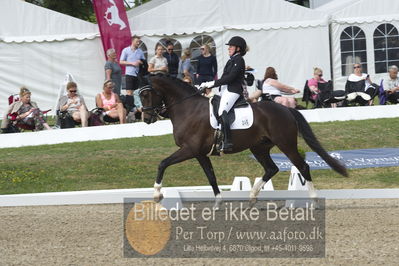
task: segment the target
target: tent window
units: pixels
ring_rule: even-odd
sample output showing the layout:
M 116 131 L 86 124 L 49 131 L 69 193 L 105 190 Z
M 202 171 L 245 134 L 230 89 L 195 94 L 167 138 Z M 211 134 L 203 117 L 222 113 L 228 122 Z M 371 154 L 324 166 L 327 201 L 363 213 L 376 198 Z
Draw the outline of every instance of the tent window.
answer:
M 353 72 L 353 63 L 361 63 L 364 71 L 367 73 L 367 62 L 366 41 L 366 37 L 364 31 L 358 27 L 354 26 L 351 26 L 344 29 L 340 37 L 341 54 L 342 76 L 347 76 Z
M 399 66 L 399 36 L 397 28 L 391 24 L 380 24 L 374 32 L 374 45 L 375 65 L 375 69 L 376 73 L 383 73 L 387 72 L 389 66 L 394 65 Z
M 171 38 L 164 38 L 157 42 L 157 43 L 154 48 L 154 52 L 159 43 L 160 44 L 164 47 L 165 51 L 166 51 L 168 42 L 169 43 L 172 43 L 174 45 L 174 49 L 173 51 L 180 59 L 182 51 L 182 46 L 180 42 L 175 39 Z
M 139 47 L 143 52 L 146 60 L 148 60 L 148 54 L 147 47 L 144 42 L 141 41 L 140 45 L 139 46 Z
M 207 35 L 199 35 L 192 40 L 189 47 L 192 55 L 192 59 L 191 61 L 195 68 L 196 69 L 197 62 L 196 58 L 198 58 L 201 54 L 200 47 L 205 44 L 206 44 L 210 47 L 210 51 L 212 55 L 216 56 L 216 47 L 214 39 L 211 36 Z

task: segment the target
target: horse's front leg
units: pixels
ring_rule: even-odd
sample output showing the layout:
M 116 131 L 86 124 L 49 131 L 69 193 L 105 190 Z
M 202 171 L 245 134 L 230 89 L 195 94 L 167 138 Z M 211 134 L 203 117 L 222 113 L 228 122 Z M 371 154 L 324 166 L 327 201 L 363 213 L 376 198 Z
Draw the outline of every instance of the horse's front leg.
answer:
M 199 156 L 197 158 L 207 177 L 209 182 L 212 187 L 215 197 L 216 197 L 215 202 L 214 209 L 219 209 L 222 203 L 222 199 L 220 191 L 218 187 L 216 177 L 214 173 L 213 167 L 209 158 L 210 157 L 204 156 Z
M 190 149 L 182 147 L 170 156 L 163 160 L 162 160 L 160 164 L 159 164 L 157 177 L 154 186 L 155 191 L 154 192 L 154 201 L 158 202 L 162 200 L 163 199 L 163 195 L 161 192 L 162 185 L 162 181 L 165 169 L 169 166 L 186 160 L 190 159 L 194 157 Z

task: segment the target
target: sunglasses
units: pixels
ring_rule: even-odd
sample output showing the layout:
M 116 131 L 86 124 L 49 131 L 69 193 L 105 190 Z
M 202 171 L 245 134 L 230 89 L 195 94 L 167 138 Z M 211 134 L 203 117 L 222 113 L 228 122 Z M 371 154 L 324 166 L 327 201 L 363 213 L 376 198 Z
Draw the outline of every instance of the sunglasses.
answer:
M 360 70 L 361 66 L 354 66 L 354 69 L 359 68 Z
M 200 48 L 200 50 L 205 50 L 205 48 Z
M 166 49 L 169 51 L 173 51 L 173 49 Z
M 74 93 L 78 92 L 76 91 L 78 90 L 69 90 L 69 92 Z

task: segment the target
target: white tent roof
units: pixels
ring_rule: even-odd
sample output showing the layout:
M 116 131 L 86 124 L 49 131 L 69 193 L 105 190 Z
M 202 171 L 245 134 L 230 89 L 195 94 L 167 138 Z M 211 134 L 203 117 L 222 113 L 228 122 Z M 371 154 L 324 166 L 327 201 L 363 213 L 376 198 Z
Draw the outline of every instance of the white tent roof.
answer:
M 325 12 L 329 14 L 332 14 L 345 8 L 362 0 L 333 0 L 321 6 L 316 8 L 315 10 L 322 12 Z
M 339 23 L 359 23 L 382 22 L 387 22 L 395 20 L 399 20 L 399 0 L 359 0 L 354 3 L 349 5 L 345 8 L 340 11 L 335 12 L 332 16 L 332 21 Z
M 1 0 L 0 19 L 0 41 L 9 42 L 32 42 L 55 41 L 60 41 L 68 39 L 76 39 L 80 40 L 87 39 L 92 39 L 98 36 L 98 25 L 88 22 L 66 15 L 19 0 Z
M 198 0 L 194 1 L 180 0 L 158 1 L 158 5 L 152 4 L 151 8 L 144 8 L 148 4 L 144 4 L 142 9 L 128 12 L 129 22 L 131 26 L 132 33 L 142 36 L 186 34 L 220 31 L 227 29 L 253 30 L 268 29 L 290 28 L 307 27 L 315 27 L 327 24 L 327 18 L 324 13 L 318 12 L 281 0 L 253 0 L 249 1 L 235 0 Z

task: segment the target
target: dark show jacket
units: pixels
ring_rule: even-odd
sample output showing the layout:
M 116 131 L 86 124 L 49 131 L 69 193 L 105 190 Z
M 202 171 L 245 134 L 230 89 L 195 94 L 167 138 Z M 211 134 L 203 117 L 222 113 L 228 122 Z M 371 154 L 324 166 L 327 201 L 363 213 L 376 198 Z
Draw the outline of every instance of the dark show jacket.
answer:
M 223 85 L 227 85 L 228 91 L 239 94 L 243 94 L 243 89 L 242 85 L 244 80 L 245 68 L 245 62 L 243 58 L 240 54 L 234 54 L 229 60 L 224 68 L 222 76 L 220 79 L 215 81 L 214 87 L 218 87 Z

